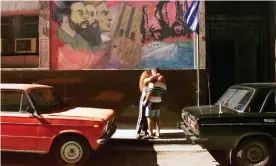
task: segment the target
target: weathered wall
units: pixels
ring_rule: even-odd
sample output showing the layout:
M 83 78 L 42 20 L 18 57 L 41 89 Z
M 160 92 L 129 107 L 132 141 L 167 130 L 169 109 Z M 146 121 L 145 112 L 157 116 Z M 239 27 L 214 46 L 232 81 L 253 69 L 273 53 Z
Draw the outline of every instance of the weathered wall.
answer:
M 1 1 L 1 11 L 16 11 L 33 10 L 38 10 L 39 8 L 39 2 L 37 1 Z
M 37 1 L 1 1 L 1 16 L 24 15 L 39 15 L 39 25 L 38 29 L 39 33 L 39 55 L 23 55 L 9 56 L 1 56 L 1 67 L 4 68 L 38 68 L 49 69 L 49 53 L 50 55 L 49 48 L 49 1 L 41 1 L 35 0 Z
M 124 128 L 126 125 L 133 128 L 136 123 L 138 115 L 138 107 L 140 94 L 138 86 L 139 77 L 142 71 L 130 70 L 106 70 L 102 71 L 98 70 L 99 71 L 1 71 L 1 78 L 3 83 L 9 83 L 13 82 L 22 83 L 39 83 L 54 86 L 62 98 L 66 99 L 67 103 L 74 105 L 99 107 L 108 108 L 113 108 L 116 112 L 116 118 L 120 128 Z M 177 123 L 180 119 L 181 109 L 186 106 L 196 105 L 196 70 L 173 71 L 165 70 L 161 72 L 167 80 L 168 92 L 165 97 L 163 106 L 161 110 L 161 119 L 164 128 L 175 128 Z M 206 104 L 207 91 L 206 84 L 206 72 L 202 70 L 200 71 L 201 87 L 201 104 Z
M 193 34 L 187 26 L 184 20 L 184 14 L 188 7 L 188 1 L 174 1 L 168 2 L 160 1 L 120 2 L 108 1 L 104 2 L 98 1 L 87 1 L 75 3 L 57 1 L 51 3 L 51 69 L 65 69 L 69 70 L 96 69 L 143 69 L 158 66 L 165 69 L 189 69 L 194 68 Z

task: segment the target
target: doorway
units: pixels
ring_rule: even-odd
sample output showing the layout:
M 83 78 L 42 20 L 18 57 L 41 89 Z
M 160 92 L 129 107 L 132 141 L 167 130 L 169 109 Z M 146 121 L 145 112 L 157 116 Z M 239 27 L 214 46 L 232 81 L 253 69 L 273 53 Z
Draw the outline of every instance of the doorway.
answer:
M 263 74 L 269 69 L 267 68 L 269 56 L 268 49 L 268 34 L 267 13 L 266 11 L 268 6 L 266 2 L 221 2 L 208 2 L 206 4 L 206 46 L 207 70 L 209 77 L 210 89 L 210 98 L 211 104 L 215 103 L 224 92 L 232 85 L 240 83 L 259 82 L 267 81 L 270 79 Z M 248 8 L 247 11 L 243 10 L 245 6 Z

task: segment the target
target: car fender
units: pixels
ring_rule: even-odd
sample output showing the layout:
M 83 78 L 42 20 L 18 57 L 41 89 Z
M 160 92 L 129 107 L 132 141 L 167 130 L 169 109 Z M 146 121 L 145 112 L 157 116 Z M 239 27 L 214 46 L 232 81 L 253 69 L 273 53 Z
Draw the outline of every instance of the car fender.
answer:
M 232 155 L 232 151 L 238 147 L 239 143 L 248 137 L 257 136 L 264 136 L 271 139 L 274 145 L 275 148 L 276 146 L 276 141 L 273 137 L 272 135 L 266 133 L 260 132 L 256 132 L 252 133 L 248 133 L 243 135 L 238 139 L 236 141 L 234 144 L 234 145 L 229 154 L 230 164 L 232 164 L 232 159 L 231 161 Z
M 51 144 L 51 148 L 53 144 L 56 139 L 60 136 L 66 134 L 76 134 L 81 136 L 86 139 L 87 139 L 84 133 L 78 130 L 63 130 L 61 131 L 52 138 L 51 142 L 50 146 Z
M 246 137 L 259 136 L 264 136 L 270 138 L 273 142 L 275 147 L 276 145 L 276 141 L 273 137 L 272 135 L 266 133 L 260 132 L 255 132 L 251 133 L 248 133 L 243 135 L 238 139 L 237 140 L 234 144 L 233 150 L 234 149 L 235 149 L 241 141 L 245 139 Z

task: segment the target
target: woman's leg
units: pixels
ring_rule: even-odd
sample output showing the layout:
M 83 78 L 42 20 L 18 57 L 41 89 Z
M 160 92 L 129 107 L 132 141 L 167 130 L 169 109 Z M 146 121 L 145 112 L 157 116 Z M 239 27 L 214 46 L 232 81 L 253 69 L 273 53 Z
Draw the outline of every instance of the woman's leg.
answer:
M 138 138 L 141 132 L 142 128 L 144 124 L 144 122 L 146 118 L 144 117 L 143 116 L 144 107 L 142 103 L 144 97 L 142 96 L 144 95 L 141 95 L 139 105 L 139 110 L 137 122 L 136 128 L 136 132 L 137 136 L 136 137 Z

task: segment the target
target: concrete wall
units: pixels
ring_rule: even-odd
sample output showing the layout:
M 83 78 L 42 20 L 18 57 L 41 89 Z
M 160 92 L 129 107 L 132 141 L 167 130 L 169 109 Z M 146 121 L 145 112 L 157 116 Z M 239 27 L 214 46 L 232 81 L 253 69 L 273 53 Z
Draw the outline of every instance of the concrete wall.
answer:
M 39 55 L 29 55 L 9 56 L 1 56 L 1 67 L 6 68 L 40 68 L 49 69 L 49 13 L 49 2 L 45 1 L 40 1 L 36 0 L 38 1 L 1 1 L 1 16 L 25 15 L 39 15 L 39 28 L 38 26 L 39 34 Z
M 15 11 L 32 10 L 38 10 L 39 8 L 39 2 L 37 1 L 1 1 L 1 11 Z
M 40 70 L 26 71 L 18 70 L 5 71 L 1 70 L 1 83 L 36 83 L 50 85 L 54 87 L 63 99 L 69 104 L 77 106 L 89 106 L 96 107 L 111 108 L 116 111 L 116 118 L 120 128 L 125 128 L 130 126 L 134 129 L 138 115 L 138 107 L 140 94 L 138 85 L 139 77 L 142 71 L 130 70 L 122 70 L 72 71 L 46 71 Z M 161 72 L 167 80 L 168 92 L 164 98 L 164 103 L 161 110 L 161 119 L 164 128 L 176 128 L 176 122 L 180 121 L 180 116 L 182 108 L 186 106 L 196 105 L 197 101 L 196 94 L 196 70 L 173 71 L 165 70 Z M 200 83 L 201 95 L 200 104 L 206 104 L 207 93 L 206 80 L 206 74 L 204 70 L 200 70 L 200 75 L 201 85 Z

